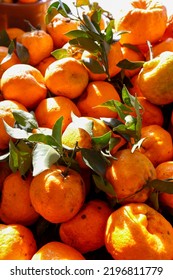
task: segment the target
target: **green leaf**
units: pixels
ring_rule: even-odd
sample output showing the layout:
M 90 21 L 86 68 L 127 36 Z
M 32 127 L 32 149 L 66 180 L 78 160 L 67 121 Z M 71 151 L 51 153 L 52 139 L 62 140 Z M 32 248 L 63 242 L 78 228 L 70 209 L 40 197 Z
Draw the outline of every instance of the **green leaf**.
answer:
M 5 29 L 4 29 L 0 31 L 0 46 L 4 46 L 7 47 L 9 46 L 11 41 Z
M 106 28 L 105 32 L 106 30 L 105 38 L 106 42 L 110 44 L 112 43 L 113 37 L 112 23 L 110 22 Z
M 84 13 L 83 15 L 83 19 L 85 26 L 86 24 L 87 29 L 97 34 L 99 34 L 98 30 L 96 28 L 92 22 L 89 16 Z
M 35 176 L 39 174 L 45 170 L 48 169 L 59 160 L 60 156 L 60 155 L 55 149 L 48 145 L 47 144 L 37 143 L 33 151 L 32 158 L 33 172 L 33 176 Z
M 27 171 L 31 168 L 32 159 L 31 158 L 31 148 L 22 140 L 17 143 L 16 147 L 12 141 L 10 141 L 9 146 L 9 165 L 12 171 L 12 172 L 16 172 L 18 169 L 21 175 L 25 175 Z
M 111 151 L 118 143 L 119 145 L 120 140 L 121 141 L 120 137 L 111 137 L 109 143 L 109 151 Z
M 57 49 L 51 52 L 51 54 L 54 58 L 58 60 L 63 58 L 71 56 L 69 53 L 70 52 L 66 49 L 60 48 L 61 49 Z
M 155 191 L 151 193 L 149 197 L 149 201 L 151 202 L 153 208 L 157 211 L 159 210 L 159 193 L 156 191 Z
M 77 38 L 69 40 L 69 44 L 83 49 L 86 50 L 91 53 L 98 53 L 100 50 L 100 46 L 94 41 L 93 40 L 93 39 L 82 37 L 77 37 Z
M 126 86 L 124 85 L 123 84 L 122 93 L 122 99 L 125 104 L 130 107 L 133 107 L 134 106 L 135 98 L 134 96 L 130 94 Z
M 52 134 L 52 135 L 58 144 L 58 147 L 60 151 L 61 154 L 62 150 L 62 126 L 64 117 L 62 115 L 55 123 L 53 127 Z
M 111 138 L 111 136 L 112 132 L 110 131 L 106 133 L 105 134 L 98 137 L 92 137 L 92 143 L 95 149 L 100 150 L 104 148 L 108 145 Z
M 45 20 L 46 24 L 49 24 L 56 14 L 60 13 L 62 16 L 67 17 L 68 17 L 69 14 L 71 14 L 71 11 L 68 5 L 63 2 L 59 0 L 60 1 L 53 2 L 48 8 L 45 16 Z
M 105 67 L 103 66 L 105 65 L 101 65 L 96 59 L 90 58 L 84 58 L 83 57 L 82 62 L 92 73 L 101 74 L 105 73 L 106 71 Z
M 160 192 L 169 193 L 169 194 L 173 194 L 173 178 L 168 178 L 167 180 L 163 180 L 155 179 L 151 181 L 149 181 L 146 185 L 146 187 L 154 188 L 156 190 Z
M 30 63 L 29 62 L 30 57 L 29 54 L 28 49 L 20 43 L 18 42 L 16 42 L 16 51 L 21 63 L 26 64 Z
M 107 194 L 111 195 L 112 196 L 116 196 L 116 195 L 115 191 L 113 187 L 108 181 L 103 179 L 104 178 L 95 174 L 92 175 L 92 176 L 95 184 L 97 188 L 106 193 Z
M 38 128 L 38 124 L 35 118 L 34 114 L 21 110 L 15 110 L 17 109 L 13 110 L 12 111 L 12 112 L 17 124 L 18 125 L 24 129 L 25 128 L 28 132 L 28 130 L 32 131 L 34 128 Z
M 81 151 L 82 157 L 86 165 L 91 168 L 94 172 L 100 176 L 104 176 L 106 171 L 107 165 L 108 164 L 107 160 L 103 157 L 101 153 L 95 150 L 89 149 L 81 148 Z
M 119 67 L 123 69 L 133 70 L 143 66 L 144 62 L 145 61 L 131 61 L 127 59 L 122 59 L 124 60 L 119 61 L 117 65 Z
M 8 134 L 9 135 L 13 138 L 18 139 L 27 139 L 30 134 L 26 131 L 22 129 L 18 128 L 14 128 L 10 126 L 3 120 L 3 121 L 6 131 Z
M 38 142 L 46 144 L 51 146 L 55 146 L 55 148 L 58 144 L 56 140 L 52 136 L 43 134 L 41 133 L 35 133 L 37 134 L 33 134 L 28 137 L 28 141 L 33 142 Z
M 80 30 L 72 30 L 70 31 L 64 34 L 71 39 L 78 38 L 88 38 L 88 33 L 84 32 L 86 31 Z

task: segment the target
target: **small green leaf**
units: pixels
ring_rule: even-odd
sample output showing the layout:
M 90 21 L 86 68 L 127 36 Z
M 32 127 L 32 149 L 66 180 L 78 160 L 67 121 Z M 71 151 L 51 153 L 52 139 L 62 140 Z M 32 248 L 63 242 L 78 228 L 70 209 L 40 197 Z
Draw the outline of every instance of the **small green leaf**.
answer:
M 81 151 L 82 157 L 86 165 L 89 167 L 96 173 L 100 176 L 104 176 L 105 174 L 108 162 L 106 160 L 102 155 L 101 153 L 95 150 L 89 149 L 81 148 Z
M 4 29 L 0 31 L 0 46 L 4 46 L 7 47 L 9 46 L 11 41 L 5 29 Z
M 35 133 L 37 134 L 33 134 L 29 136 L 27 140 L 31 142 L 38 142 L 46 144 L 51 146 L 55 146 L 55 148 L 58 144 L 56 140 L 51 135 L 47 135 L 40 133 Z
M 71 56 L 68 50 L 67 49 L 59 48 L 61 49 L 57 49 L 51 52 L 51 54 L 54 58 L 58 60 L 63 58 Z
M 39 174 L 45 170 L 48 169 L 59 160 L 60 156 L 60 155 L 55 149 L 48 145 L 47 144 L 37 143 L 33 151 L 32 158 L 33 172 L 33 176 L 35 176 Z
M 26 64 L 30 63 L 29 62 L 30 57 L 29 54 L 28 50 L 25 46 L 18 42 L 16 42 L 16 51 L 19 58 L 21 62 L 21 63 Z
M 69 40 L 69 44 L 83 49 L 86 50 L 91 53 L 96 53 L 100 52 L 100 47 L 96 42 L 89 38 L 82 37 L 79 37 Z
M 15 146 L 13 142 L 10 139 L 9 144 L 9 166 L 13 173 L 14 173 L 18 170 L 19 164 L 19 155 L 18 150 Z
M 18 126 L 24 128 L 22 129 L 30 130 L 30 131 L 34 129 L 34 128 L 38 128 L 38 124 L 35 118 L 34 114 L 21 110 L 15 110 L 17 109 L 13 110 L 12 111 L 12 112 Z
M 110 151 L 117 145 L 118 145 L 121 140 L 120 137 L 111 137 L 109 143 L 109 151 Z
M 169 194 L 173 194 L 173 178 L 168 178 L 167 180 L 163 180 L 155 179 L 151 181 L 149 181 L 146 185 L 146 187 L 154 188 L 156 190 L 160 192 L 169 193 Z
M 113 187 L 108 181 L 103 179 L 104 178 L 95 174 L 92 175 L 92 176 L 95 184 L 97 188 L 106 193 L 107 194 L 108 194 L 115 197 L 116 195 L 115 191 Z
M 19 164 L 18 169 L 21 175 L 22 176 L 26 174 L 28 170 L 32 169 L 31 168 L 32 162 L 32 151 L 30 147 L 22 140 L 20 140 L 17 145 L 18 152 Z
M 26 131 L 22 129 L 18 128 L 14 128 L 10 126 L 3 120 L 4 125 L 7 133 L 13 138 L 18 139 L 27 139 L 30 134 Z
M 87 29 L 97 34 L 99 34 L 98 30 L 96 28 L 92 22 L 89 16 L 84 13 L 83 15 L 83 19 L 85 26 L 86 24 Z
M 131 61 L 127 59 L 122 59 L 124 60 L 119 61 L 117 65 L 119 67 L 123 69 L 133 70 L 143 66 L 144 62 L 145 61 Z
M 78 38 L 78 37 L 81 38 L 88 38 L 88 35 L 85 31 L 81 30 L 72 30 L 66 33 L 64 34 L 71 39 Z
M 157 211 L 159 210 L 159 194 L 156 190 L 156 193 L 155 191 L 151 193 L 149 197 L 149 201 L 151 202 L 153 208 Z
M 101 65 L 96 59 L 90 58 L 84 58 L 83 57 L 82 62 L 92 73 L 101 74 L 105 73 L 106 71 L 105 67 L 103 66 L 105 65 Z
M 104 148 L 108 145 L 111 138 L 111 136 L 112 132 L 110 131 L 106 133 L 105 134 L 98 137 L 92 137 L 92 143 L 95 149 L 100 150 Z
M 64 117 L 62 115 L 55 123 L 53 127 L 52 134 L 52 135 L 58 144 L 58 147 L 60 151 L 61 154 L 62 150 L 62 126 Z

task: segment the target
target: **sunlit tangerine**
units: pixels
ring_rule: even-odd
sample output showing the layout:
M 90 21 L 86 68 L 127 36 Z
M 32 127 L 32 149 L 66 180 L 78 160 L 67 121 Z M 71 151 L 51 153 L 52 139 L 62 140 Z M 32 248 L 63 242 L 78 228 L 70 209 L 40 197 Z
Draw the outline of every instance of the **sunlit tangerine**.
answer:
M 34 209 L 31 203 L 30 197 L 29 193 L 30 185 L 32 178 L 31 174 L 24 179 L 23 179 L 20 174 L 18 170 L 16 173 L 12 173 L 8 176 L 6 177 L 4 181 L 1 195 L 0 210 L 0 217 L 1 221 L 7 224 L 11 224 L 15 223 L 27 226 L 34 224 L 34 223 L 38 219 L 39 215 Z
M 173 82 L 172 78 L 173 58 L 173 52 L 167 51 L 165 51 L 161 53 L 161 54 L 154 58 L 148 61 L 144 62 L 143 66 L 138 75 L 138 81 L 137 79 L 139 89 L 143 96 L 145 96 L 151 103 L 159 105 L 164 105 L 169 104 L 173 102 Z
M 97 73 L 97 71 L 90 70 L 88 66 L 87 69 L 89 74 L 90 80 L 97 81 L 105 80 L 108 78 L 112 78 L 116 75 L 121 71 L 121 68 L 117 66 L 118 62 L 122 60 L 123 60 L 123 55 L 120 43 L 119 42 L 115 42 L 115 43 L 110 44 L 110 48 L 108 51 L 107 55 L 108 69 L 108 73 Z M 81 57 L 81 60 L 88 64 L 90 64 L 91 59 L 95 59 L 96 61 L 96 57 L 88 51 L 84 50 Z M 100 65 L 104 65 L 104 64 L 99 61 Z M 109 76 L 108 74 L 109 72 Z
M 167 130 L 160 126 L 155 124 L 151 125 L 149 125 L 141 128 L 141 138 L 145 138 L 144 139 L 140 148 L 139 147 L 139 151 L 149 158 L 155 167 L 159 164 L 163 162 L 168 161 L 173 159 L 173 147 L 172 138 L 170 134 Z
M 156 172 L 154 167 L 151 161 L 144 155 L 138 151 L 132 153 L 130 149 L 119 149 L 114 155 L 115 159 L 110 160 L 110 164 L 107 168 L 106 173 L 106 178 L 113 187 L 115 192 L 115 196 L 121 204 L 132 202 L 145 202 L 148 198 L 151 191 L 149 188 L 143 188 L 147 183 L 147 182 L 156 178 Z
M 17 37 L 17 41 L 23 45 L 25 47 L 26 47 L 29 53 L 29 64 L 33 66 L 37 65 L 40 62 L 45 58 L 51 55 L 51 51 L 52 52 L 54 48 L 53 41 L 52 37 L 45 31 L 43 30 L 31 30 L 33 31 L 28 31 L 23 33 L 22 35 Z
M 62 96 L 57 96 L 55 97 L 51 97 L 43 99 L 38 105 L 35 110 L 35 116 L 38 123 L 40 127 L 50 128 L 54 128 L 53 127 L 57 120 L 61 117 L 63 117 L 62 126 L 62 132 L 64 131 L 67 126 L 72 120 L 71 114 L 74 113 L 77 117 L 81 116 L 81 114 L 75 103 L 70 99 Z
M 89 252 L 96 250 L 104 246 L 104 237 L 107 220 L 112 211 L 108 203 L 102 200 L 98 199 L 94 199 L 86 203 L 78 213 L 78 214 L 68 221 L 61 224 L 59 230 L 59 234 L 62 241 L 63 242 L 73 247 L 79 251 L 83 254 Z
M 115 112 L 107 108 L 99 106 L 106 102 L 110 100 L 115 100 L 120 101 L 120 99 L 119 95 L 117 91 L 111 83 L 104 81 L 93 81 L 89 83 L 84 92 L 79 98 L 76 104 L 81 113 L 82 116 L 87 116 L 96 118 L 105 117 L 116 118 L 117 116 L 117 112 Z
M 169 179 L 172 183 L 173 179 L 173 161 L 165 161 L 157 166 L 156 169 L 157 179 L 163 180 L 167 180 Z M 173 208 L 173 194 L 171 194 L 164 192 L 160 192 L 159 195 L 159 201 L 161 202 L 162 206 L 167 207 Z M 171 186 L 170 187 L 171 189 Z
M 55 61 L 55 62 L 51 63 L 46 70 L 45 75 L 45 83 L 48 89 L 55 95 L 60 96 L 64 96 L 69 98 L 72 99 L 79 97 L 83 92 L 87 86 L 89 81 L 88 73 L 86 69 L 80 61 L 72 57 L 67 57 Z
M 1 78 L 1 89 L 4 99 L 14 100 L 15 101 L 19 102 L 27 108 L 27 109 L 32 110 L 39 104 L 42 99 L 46 98 L 47 94 L 47 89 L 43 76 L 39 70 L 34 67 L 30 65 L 24 64 L 16 64 L 7 69 L 3 74 Z
M 40 248 L 39 249 L 33 256 L 31 260 L 85 260 L 84 256 L 78 251 L 72 247 L 68 245 L 61 242 L 56 241 L 52 241 L 47 243 Z
M 31 260 L 32 256 L 36 253 L 37 249 L 37 246 L 36 241 L 32 232 L 29 228 L 19 224 L 12 224 L 6 225 L 1 223 L 0 226 L 0 260 Z
M 64 222 L 70 219 L 78 213 L 83 204 L 85 200 L 85 185 L 83 180 L 80 174 L 74 170 L 68 168 L 64 166 L 60 166 L 52 165 L 49 169 L 42 172 L 34 177 L 31 183 L 30 188 L 30 194 L 31 202 L 36 212 L 37 212 L 44 218 L 48 221 L 52 223 L 59 223 Z
M 163 35 L 166 29 L 167 19 L 167 11 L 165 6 L 160 1 L 144 0 L 139 0 L 135 1 L 131 0 L 126 0 L 119 3 L 119 8 L 115 9 L 115 30 L 120 31 L 124 30 L 129 32 L 121 35 L 121 39 L 120 40 L 121 44 L 128 43 L 134 45 L 145 44 L 147 40 L 152 43 L 158 41 Z
M 56 48 L 60 48 L 70 40 L 70 39 L 66 34 L 67 32 L 78 29 L 78 25 L 79 25 L 78 21 L 74 20 L 71 19 L 63 16 L 59 13 L 58 14 L 54 16 L 50 22 L 46 25 L 46 30 L 48 34 L 52 37 L 54 43 L 54 47 Z
M 3 150 L 8 148 L 9 146 L 9 142 L 11 138 L 9 134 L 8 134 L 4 125 L 4 120 L 9 126 L 13 127 L 15 123 L 15 119 L 13 115 L 12 111 L 16 109 L 16 110 L 20 110 L 27 111 L 26 107 L 24 106 L 20 103 L 15 101 L 9 100 L 2 100 L 4 101 L 0 101 L 0 129 L 1 133 L 0 142 L 0 150 Z
M 2 46 L 0 46 L 0 77 L 1 79 L 2 75 L 10 66 L 20 63 L 20 61 L 15 52 L 14 52 L 10 55 L 8 55 L 8 47 Z
M 173 229 L 171 224 L 161 214 L 151 207 L 144 203 L 131 203 L 121 207 L 113 212 L 109 217 L 107 223 L 105 234 L 105 245 L 108 251 L 112 256 L 116 260 L 173 260 Z

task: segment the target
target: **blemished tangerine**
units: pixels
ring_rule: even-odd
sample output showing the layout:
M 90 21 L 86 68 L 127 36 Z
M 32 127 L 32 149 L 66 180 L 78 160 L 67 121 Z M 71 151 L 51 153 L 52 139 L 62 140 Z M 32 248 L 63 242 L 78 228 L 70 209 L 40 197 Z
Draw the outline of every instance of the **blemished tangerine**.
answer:
M 173 260 L 173 229 L 171 224 L 166 220 L 164 216 L 151 207 L 144 203 L 129 203 L 129 204 L 122 206 L 111 214 L 108 218 L 105 233 L 105 245 L 108 251 L 112 256 L 116 260 Z

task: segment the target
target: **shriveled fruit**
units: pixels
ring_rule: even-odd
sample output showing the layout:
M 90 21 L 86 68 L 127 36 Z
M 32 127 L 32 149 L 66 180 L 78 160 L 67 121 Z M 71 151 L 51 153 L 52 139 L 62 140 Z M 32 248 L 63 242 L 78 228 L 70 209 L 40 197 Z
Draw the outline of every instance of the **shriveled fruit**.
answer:
M 111 159 L 111 164 L 107 167 L 106 174 L 106 179 L 111 183 L 113 187 L 115 192 L 115 196 L 118 200 L 122 204 L 130 202 L 145 202 L 148 198 L 151 191 L 148 187 L 144 187 L 147 183 L 147 182 L 151 180 L 156 179 L 156 172 L 154 167 L 151 161 L 144 155 L 138 151 L 132 153 L 130 149 L 123 149 L 118 151 L 114 155 L 115 159 Z
M 173 229 L 171 224 L 158 212 L 144 203 L 131 203 L 124 206 L 122 206 L 111 214 L 108 219 L 105 234 L 105 245 L 108 251 L 112 256 L 116 260 L 169 260 L 173 259 Z

